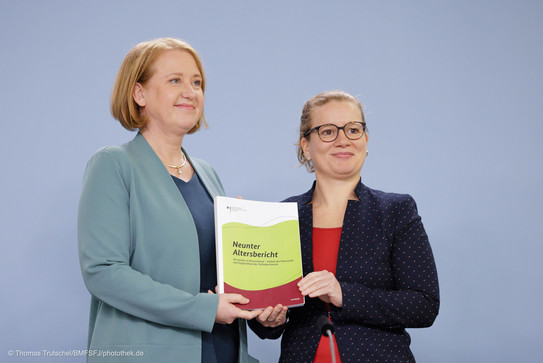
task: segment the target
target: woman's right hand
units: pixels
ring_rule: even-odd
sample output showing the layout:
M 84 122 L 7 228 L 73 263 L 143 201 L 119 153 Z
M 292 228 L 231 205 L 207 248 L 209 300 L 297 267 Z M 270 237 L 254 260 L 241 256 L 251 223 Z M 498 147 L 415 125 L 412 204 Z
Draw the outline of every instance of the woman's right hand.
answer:
M 222 324 L 229 324 L 233 322 L 236 318 L 240 318 L 250 320 L 258 316 L 261 312 L 260 310 L 256 310 L 250 311 L 241 309 L 233 304 L 247 304 L 250 300 L 239 294 L 224 293 L 219 295 L 219 302 L 216 315 L 215 322 Z
M 286 323 L 286 318 L 288 307 L 281 304 L 279 304 L 274 307 L 270 306 L 260 312 L 260 313 L 257 317 L 257 321 L 265 327 L 271 327 L 273 328 L 282 325 Z

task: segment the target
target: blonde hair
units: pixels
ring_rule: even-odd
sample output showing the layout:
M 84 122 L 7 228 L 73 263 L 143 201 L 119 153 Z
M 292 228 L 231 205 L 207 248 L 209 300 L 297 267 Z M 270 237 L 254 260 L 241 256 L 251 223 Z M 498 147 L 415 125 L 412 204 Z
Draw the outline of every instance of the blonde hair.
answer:
M 313 162 L 305 157 L 301 144 L 302 139 L 305 138 L 305 133 L 311 129 L 312 121 L 311 114 L 314 109 L 333 101 L 344 102 L 350 102 L 358 107 L 362 116 L 362 121 L 365 122 L 365 120 L 362 106 L 358 99 L 348 93 L 341 90 L 336 90 L 332 91 L 327 91 L 320 93 L 307 101 L 304 105 L 300 119 L 299 138 L 297 145 L 296 143 L 297 151 L 297 155 L 300 165 L 304 165 L 309 172 L 314 172 Z
M 199 55 L 191 45 L 184 41 L 172 38 L 159 38 L 154 40 L 142 42 L 133 47 L 125 57 L 116 77 L 111 97 L 110 106 L 110 110 L 113 117 L 118 120 L 125 129 L 132 131 L 140 129 L 146 125 L 147 119 L 141 115 L 140 107 L 135 101 L 133 97 L 134 88 L 137 83 L 143 84 L 151 78 L 153 74 L 152 67 L 156 59 L 166 50 L 179 50 L 187 52 L 193 56 L 202 78 L 201 88 L 203 93 L 205 90 L 205 77 L 203 67 Z M 203 115 L 196 124 L 188 133 L 190 134 L 195 132 L 200 128 L 202 124 L 207 128 L 207 124 Z

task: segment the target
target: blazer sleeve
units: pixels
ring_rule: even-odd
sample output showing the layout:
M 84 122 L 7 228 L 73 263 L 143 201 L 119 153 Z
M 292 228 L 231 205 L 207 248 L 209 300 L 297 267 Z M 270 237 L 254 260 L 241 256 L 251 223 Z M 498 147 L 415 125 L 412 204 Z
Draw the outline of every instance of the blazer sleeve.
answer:
M 94 297 L 119 310 L 136 317 L 168 326 L 207 331 L 211 331 L 213 326 L 218 303 L 218 296 L 214 294 L 198 294 L 194 295 L 165 283 L 153 280 L 150 276 L 133 269 L 130 264 L 131 252 L 135 247 L 131 243 L 130 208 L 134 208 L 131 202 L 128 184 L 130 169 L 121 167 L 118 155 L 113 156 L 106 148 L 93 156 L 87 166 L 84 177 L 78 216 L 78 234 L 80 263 L 85 286 Z
M 247 321 L 250 328 L 260 339 L 275 339 L 279 338 L 282 334 L 286 326 L 286 322 L 279 326 L 273 328 L 269 327 L 265 327 L 255 318 Z M 288 321 L 288 315 L 287 317 L 287 323 Z
M 391 236 L 392 242 L 390 257 L 390 263 L 393 287 L 389 289 L 383 289 L 371 288 L 359 283 L 340 282 L 343 295 L 343 308 L 332 307 L 334 318 L 339 320 L 384 328 L 418 328 L 431 326 L 437 316 L 439 308 L 439 292 L 437 272 L 432 251 L 414 200 L 407 195 L 388 213 L 394 222 Z

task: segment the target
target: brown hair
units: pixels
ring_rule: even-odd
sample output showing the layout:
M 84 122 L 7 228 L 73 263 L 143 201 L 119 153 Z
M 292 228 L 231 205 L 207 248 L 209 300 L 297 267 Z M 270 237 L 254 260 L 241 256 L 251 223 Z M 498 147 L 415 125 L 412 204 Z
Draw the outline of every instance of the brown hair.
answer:
M 333 101 L 344 102 L 350 102 L 356 105 L 360 110 L 362 117 L 362 121 L 365 122 L 365 120 L 362 106 L 358 99 L 348 93 L 341 90 L 336 90 L 332 91 L 327 91 L 320 93 L 307 101 L 306 102 L 303 108 L 300 120 L 299 137 L 298 143 L 296 144 L 297 150 L 297 155 L 300 165 L 304 165 L 309 172 L 314 172 L 314 167 L 312 161 L 306 158 L 306 157 L 301 146 L 301 142 L 306 132 L 310 130 L 312 122 L 311 114 L 314 109 Z
M 187 52 L 193 56 L 202 78 L 201 88 L 203 93 L 205 90 L 205 77 L 203 67 L 198 54 L 192 46 L 184 41 L 172 38 L 160 38 L 154 40 L 143 42 L 138 44 L 131 49 L 126 56 L 117 74 L 111 97 L 110 106 L 111 115 L 120 122 L 122 126 L 128 130 L 132 131 L 140 129 L 146 125 L 147 119 L 140 114 L 140 107 L 135 101 L 133 97 L 134 88 L 137 83 L 143 84 L 153 76 L 152 67 L 157 57 L 167 50 L 181 50 Z M 200 127 L 203 122 L 205 128 L 207 125 L 203 113 L 201 118 L 196 124 L 188 133 L 190 134 L 196 132 Z

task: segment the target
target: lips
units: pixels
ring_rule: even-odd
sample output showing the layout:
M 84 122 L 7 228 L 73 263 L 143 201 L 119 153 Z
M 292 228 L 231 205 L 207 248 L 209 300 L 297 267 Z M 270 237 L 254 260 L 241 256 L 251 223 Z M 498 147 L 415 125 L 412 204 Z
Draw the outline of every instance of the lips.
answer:
M 333 153 L 332 156 L 339 158 L 348 158 L 353 156 L 353 153 L 349 152 L 340 152 L 336 153 Z
M 181 109 L 189 110 L 193 110 L 195 109 L 194 105 L 190 104 L 178 104 L 174 106 Z

